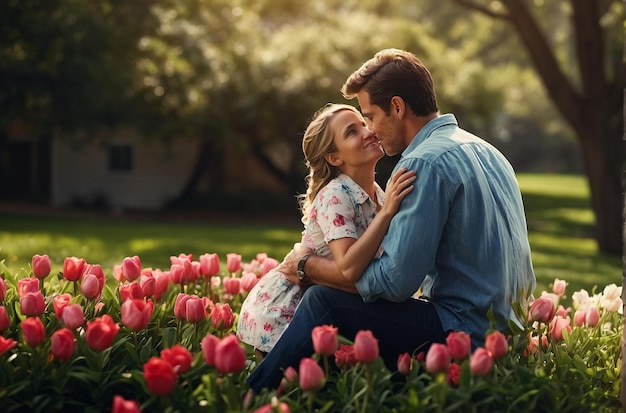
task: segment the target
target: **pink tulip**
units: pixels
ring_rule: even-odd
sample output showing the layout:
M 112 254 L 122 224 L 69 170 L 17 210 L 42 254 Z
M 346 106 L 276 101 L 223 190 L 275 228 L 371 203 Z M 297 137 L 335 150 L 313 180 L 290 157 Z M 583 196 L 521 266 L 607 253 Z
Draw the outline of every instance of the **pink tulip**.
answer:
M 62 317 L 63 309 L 69 304 L 70 304 L 72 297 L 71 295 L 67 293 L 63 293 L 58 295 L 54 297 L 53 302 L 53 306 L 57 319 L 61 319 Z
M 183 265 L 177 264 L 172 264 L 169 271 L 171 281 L 176 284 L 183 285 L 187 283 L 187 274 Z
M 359 362 L 368 364 L 372 362 L 378 357 L 379 353 L 378 340 L 374 336 L 371 331 L 367 330 L 362 330 L 356 333 L 354 344 L 354 354 L 357 361 Z
M 256 409 L 251 413 L 291 413 L 290 407 L 287 403 L 283 402 L 276 402 L 275 406 L 273 401 L 272 403 L 268 403 Z
M 471 340 L 469 334 L 461 331 L 454 331 L 449 333 L 446 339 L 446 342 L 451 358 L 461 361 L 467 358 L 471 351 Z
M 334 352 L 335 360 L 335 364 L 340 368 L 348 368 L 355 365 L 357 361 L 354 354 L 354 347 L 350 345 L 340 344 L 338 350 Z
M 121 266 L 122 273 L 125 279 L 129 281 L 133 281 L 137 279 L 141 274 L 141 265 L 140 258 L 136 255 L 132 257 L 127 257 L 123 259 Z
M 40 280 L 32 277 L 27 278 L 19 279 L 17 291 L 20 298 L 24 296 L 29 293 L 37 293 L 40 289 Z
M 40 291 L 35 292 L 30 292 L 23 296 L 20 300 L 21 313 L 29 317 L 37 317 L 44 313 L 45 307 L 45 303 L 43 295 Z
M 208 278 L 220 274 L 220 263 L 219 259 L 218 254 L 213 253 L 213 254 L 206 253 L 199 257 L 200 263 L 200 274 L 206 278 Z
M 184 319 L 192 323 L 197 323 L 203 321 L 207 317 L 206 306 L 206 297 L 200 298 L 196 296 L 192 296 L 192 298 L 186 301 L 185 305 L 184 314 Z
M 563 330 L 565 330 L 569 333 L 571 333 L 572 329 L 570 325 L 570 318 L 564 318 L 560 316 L 555 316 L 552 320 L 549 325 L 549 334 L 552 339 L 556 341 L 563 341 Z
M 220 342 L 220 339 L 216 336 L 211 334 L 207 334 L 201 341 L 201 346 L 205 362 L 209 366 L 214 366 L 216 358 L 215 350 L 217 346 Z
M 234 323 L 234 315 L 232 310 L 229 304 L 216 303 L 214 308 L 211 314 L 212 325 L 217 329 L 223 331 L 230 329 Z
M 32 261 L 31 266 L 32 264 L 33 275 L 38 279 L 44 279 L 50 274 L 51 268 L 51 263 L 50 259 L 48 255 L 39 255 L 37 254 L 32 257 Z
M 164 272 L 160 270 L 154 270 L 153 273 L 153 277 L 155 280 L 155 290 L 153 295 L 155 300 L 159 300 L 165 293 L 169 289 L 170 277 L 169 272 Z
M 7 331 L 11 324 L 11 321 L 6 309 L 4 306 L 0 306 L 0 333 Z
M 587 311 L 585 318 L 585 324 L 589 327 L 595 327 L 598 323 L 600 319 L 600 313 L 598 308 L 594 305 L 591 305 Z
M 143 297 L 148 298 L 153 296 L 155 292 L 156 288 L 156 282 L 155 278 L 151 275 L 142 274 L 139 279 L 139 284 L 141 288 Z
M 241 269 L 242 257 L 241 255 L 234 253 L 228 253 L 227 256 L 227 270 L 231 273 L 235 273 L 239 271 Z
M 555 313 L 555 307 L 553 301 L 546 297 L 542 296 L 534 300 L 531 305 L 529 315 L 531 321 L 536 321 L 546 323 L 550 321 L 554 317 Z
M 241 281 L 241 288 L 243 291 L 250 292 L 254 286 L 258 283 L 259 279 L 254 272 L 245 272 L 242 274 Z
M 227 277 L 223 278 L 224 292 L 231 295 L 235 295 L 240 293 L 241 289 L 241 282 L 239 278 L 231 277 Z
M 279 265 L 279 261 L 273 258 L 268 257 L 262 261 L 261 266 L 262 271 L 261 272 L 261 276 L 265 275 L 266 274 L 273 269 Z
M 84 268 L 87 263 L 86 263 L 85 259 L 74 257 L 66 257 L 64 261 L 63 270 L 63 275 L 66 280 L 74 282 L 79 280 L 83 273 Z
M 566 282 L 566 281 L 555 278 L 554 283 L 553 281 L 552 289 L 553 293 L 559 296 L 562 296 L 565 292 L 567 283 Z
M 439 343 L 432 343 L 426 355 L 425 366 L 427 371 L 431 373 L 447 372 L 449 366 L 451 361 L 451 357 L 448 349 L 446 345 Z
M 461 370 L 461 366 L 458 364 L 453 362 L 449 366 L 447 372 L 447 376 L 446 380 L 449 385 L 454 386 L 459 386 L 460 382 Z
M 39 318 L 35 317 L 28 317 L 21 322 L 21 325 L 23 337 L 26 344 L 32 347 L 37 347 L 44 341 L 45 337 L 45 330 L 42 322 Z
M 129 299 L 143 299 L 144 295 L 140 285 L 136 282 L 124 282 L 118 286 L 119 296 L 120 294 L 120 301 L 123 302 L 127 301 Z
M 80 327 L 84 324 L 84 316 L 82 307 L 78 304 L 68 304 L 63 308 L 62 315 L 62 319 L 65 326 L 66 327 L 71 330 L 75 330 Z
M 52 334 L 51 341 L 51 353 L 56 359 L 60 360 L 64 360 L 68 359 L 73 355 L 76 345 L 76 341 L 73 332 L 68 329 L 64 328 L 56 331 Z
M 491 355 L 485 348 L 479 347 L 474 352 L 471 357 L 470 362 L 470 369 L 473 374 L 477 376 L 484 376 L 488 374 L 491 370 L 493 365 L 493 360 Z
M 132 330 L 138 330 L 146 328 L 152 315 L 154 307 L 153 303 L 150 299 L 147 302 L 140 299 L 128 299 L 121 305 L 121 318 L 123 323 Z
M 215 347 L 215 366 L 218 372 L 225 374 L 240 372 L 245 367 L 246 359 L 246 354 L 243 348 L 240 344 L 236 336 L 231 334 L 223 338 Z
M 316 326 L 312 331 L 312 340 L 315 353 L 326 356 L 334 355 L 339 346 L 338 339 L 338 328 L 328 325 L 324 325 L 322 326 Z
M 586 311 L 582 310 L 577 310 L 574 315 L 574 325 L 578 327 L 584 326 L 586 322 L 586 318 L 587 314 Z
M 141 413 L 139 402 L 135 400 L 127 400 L 123 398 L 123 397 L 119 395 L 115 395 L 113 399 L 112 413 Z
M 94 299 L 98 297 L 101 292 L 100 287 L 100 283 L 95 274 L 85 274 L 82 279 L 80 287 L 82 293 L 85 298 L 90 299 Z
M 0 301 L 4 300 L 6 298 L 7 286 L 7 285 L 5 281 L 1 276 L 0 278 Z
M 507 354 L 508 350 L 508 342 L 505 336 L 500 331 L 496 331 L 491 333 L 486 336 L 485 344 L 485 348 L 487 349 L 494 359 L 499 359 L 503 357 Z
M 400 374 L 407 375 L 410 373 L 412 366 L 412 358 L 410 354 L 408 353 L 403 353 L 399 355 L 397 362 L 397 369 Z
M 299 380 L 299 376 L 297 371 L 291 366 L 290 366 L 285 369 L 284 377 L 288 383 L 297 383 Z
M 13 339 L 0 336 L 0 356 L 4 355 L 5 353 L 17 345 L 17 341 Z
M 302 358 L 299 367 L 299 384 L 303 391 L 318 391 L 325 383 L 325 377 L 323 369 L 320 366 L 317 361 L 311 358 Z

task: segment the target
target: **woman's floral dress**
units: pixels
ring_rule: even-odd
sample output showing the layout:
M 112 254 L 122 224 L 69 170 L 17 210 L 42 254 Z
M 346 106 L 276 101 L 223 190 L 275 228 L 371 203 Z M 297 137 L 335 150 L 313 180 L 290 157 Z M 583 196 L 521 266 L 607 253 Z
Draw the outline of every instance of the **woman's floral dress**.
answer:
M 359 239 L 376 215 L 377 207 L 362 188 L 355 183 L 348 175 L 341 174 L 321 190 L 316 197 L 310 210 L 309 219 L 302 234 L 302 243 L 316 254 L 328 258 L 333 258 L 328 243 L 333 240 L 347 237 Z M 269 352 L 291 320 L 303 294 L 304 289 L 292 283 L 277 270 L 272 270 L 262 277 L 246 298 L 241 308 L 237 329 L 237 338 L 263 352 Z M 376 184 L 377 197 L 381 206 L 384 201 L 384 191 Z

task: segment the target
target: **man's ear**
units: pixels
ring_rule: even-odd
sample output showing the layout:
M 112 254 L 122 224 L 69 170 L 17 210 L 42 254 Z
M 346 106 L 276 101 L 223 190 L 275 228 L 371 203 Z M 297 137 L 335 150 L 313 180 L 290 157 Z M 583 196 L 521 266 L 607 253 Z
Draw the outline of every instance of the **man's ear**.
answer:
M 333 166 L 337 167 L 343 164 L 343 160 L 338 156 L 336 152 L 332 152 L 325 155 L 325 158 L 328 163 Z
M 391 98 L 390 105 L 390 111 L 396 114 L 397 117 L 402 118 L 404 115 L 406 108 L 405 100 L 398 96 L 394 96 Z

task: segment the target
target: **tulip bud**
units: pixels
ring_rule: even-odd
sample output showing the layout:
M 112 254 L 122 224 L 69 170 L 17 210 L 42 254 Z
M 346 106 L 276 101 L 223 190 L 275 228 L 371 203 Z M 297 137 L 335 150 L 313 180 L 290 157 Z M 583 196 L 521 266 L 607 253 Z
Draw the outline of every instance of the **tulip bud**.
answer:
M 491 371 L 493 364 L 493 360 L 490 353 L 484 348 L 480 347 L 475 350 L 470 360 L 470 369 L 473 374 L 477 376 L 482 376 L 486 375 Z
M 339 345 L 338 340 L 338 329 L 335 327 L 327 325 L 315 327 L 312 331 L 312 340 L 315 353 L 327 356 L 333 355 L 338 348 Z
M 21 326 L 24 340 L 29 346 L 33 347 L 37 347 L 44 341 L 45 337 L 45 330 L 42 322 L 39 318 L 35 317 L 28 317 L 21 322 Z
M 374 361 L 378 357 L 379 353 L 378 340 L 374 336 L 370 330 L 362 330 L 356 333 L 354 344 L 354 353 L 355 359 L 359 362 L 368 364 Z
M 226 374 L 231 373 L 236 373 L 240 371 L 245 367 L 246 359 L 246 354 L 235 335 L 228 335 L 221 340 L 215 347 L 215 366 L 218 372 Z
M 50 259 L 48 255 L 39 255 L 37 254 L 32 257 L 32 266 L 33 274 L 36 278 L 40 280 L 46 278 L 50 274 L 51 268 L 51 263 Z
M 64 360 L 68 359 L 73 355 L 76 345 L 76 341 L 73 333 L 68 329 L 64 328 L 54 332 L 51 338 L 51 353 L 56 359 L 60 360 Z
M 451 357 L 448 349 L 446 345 L 439 343 L 432 343 L 426 355 L 426 370 L 431 373 L 446 372 L 449 366 L 451 361 Z
M 494 359 L 499 359 L 505 356 L 508 351 L 508 342 L 505 336 L 500 331 L 496 331 L 487 335 L 485 342 L 485 348 L 487 349 Z
M 454 331 L 450 332 L 446 339 L 446 343 L 451 357 L 454 359 L 461 361 L 467 358 L 471 351 L 471 340 L 469 334 L 461 331 Z
M 174 389 L 177 383 L 177 376 L 172 365 L 167 361 L 158 357 L 151 357 L 143 366 L 144 377 L 148 388 L 154 393 L 158 395 L 163 396 L 170 394 Z
M 399 373 L 404 375 L 408 375 L 410 373 L 412 365 L 412 358 L 410 354 L 408 353 L 403 353 L 399 355 L 397 362 L 397 368 Z
M 320 389 L 325 383 L 325 378 L 324 371 L 314 359 L 310 358 L 302 358 L 299 367 L 299 383 L 303 391 L 315 391 Z

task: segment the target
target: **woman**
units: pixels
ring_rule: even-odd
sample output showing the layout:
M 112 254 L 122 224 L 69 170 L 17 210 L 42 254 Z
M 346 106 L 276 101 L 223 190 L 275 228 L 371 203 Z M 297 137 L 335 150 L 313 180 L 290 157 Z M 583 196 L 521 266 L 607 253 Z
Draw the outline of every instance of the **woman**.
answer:
M 378 252 L 383 237 L 402 200 L 413 188 L 416 173 L 400 170 L 392 176 L 385 193 L 375 181 L 375 166 L 384 155 L 376 135 L 366 127 L 364 118 L 353 106 L 339 104 L 328 104 L 316 113 L 305 131 L 302 146 L 308 170 L 307 192 L 300 200 L 304 229 L 301 242 L 318 255 L 334 258 L 344 277 L 355 281 L 367 265 Z M 254 347 L 256 356 L 260 359 L 270 350 L 290 321 L 302 296 L 303 288 L 290 282 L 276 269 L 261 278 L 242 304 L 236 335 L 241 341 Z M 301 280 L 306 276 L 302 273 Z

